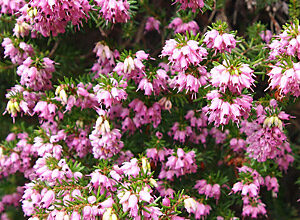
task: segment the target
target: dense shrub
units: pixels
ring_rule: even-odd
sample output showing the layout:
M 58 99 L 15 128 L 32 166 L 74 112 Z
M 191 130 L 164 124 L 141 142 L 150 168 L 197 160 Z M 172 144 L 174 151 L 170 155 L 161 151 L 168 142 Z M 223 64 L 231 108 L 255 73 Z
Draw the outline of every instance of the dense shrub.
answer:
M 300 43 L 299 2 L 272 1 L 188 0 L 163 1 L 155 0 L 0 0 L 1 15 L 0 20 L 3 59 L 0 64 L 2 101 L 3 110 L 0 153 L 0 211 L 1 219 L 86 219 L 219 219 L 291 219 L 296 217 L 299 193 L 296 183 L 299 165 L 299 127 L 297 105 L 300 94 Z

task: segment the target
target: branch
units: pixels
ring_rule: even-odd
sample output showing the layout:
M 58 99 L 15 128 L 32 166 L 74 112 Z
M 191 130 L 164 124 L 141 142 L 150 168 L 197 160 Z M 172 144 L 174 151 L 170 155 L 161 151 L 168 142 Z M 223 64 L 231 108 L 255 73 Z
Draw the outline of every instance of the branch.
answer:
M 143 35 L 144 31 L 144 27 L 146 22 L 146 18 L 144 18 L 140 24 L 139 28 L 136 35 L 135 44 L 139 43 L 139 42 L 141 39 Z
M 271 20 L 275 27 L 276 32 L 277 34 L 280 33 L 281 28 L 280 27 L 280 26 L 276 20 L 275 18 L 269 10 L 268 14 Z
M 54 54 L 55 52 L 58 47 L 59 43 L 60 43 L 61 39 L 58 39 L 55 43 L 53 47 L 48 56 L 50 59 Z
M 19 65 L 15 64 L 10 64 L 12 65 L 4 66 L 0 66 L 0 69 L 4 70 L 7 69 L 11 69 Z
M 99 30 L 102 36 L 106 38 L 109 36 L 105 33 L 105 32 L 100 26 L 99 29 Z

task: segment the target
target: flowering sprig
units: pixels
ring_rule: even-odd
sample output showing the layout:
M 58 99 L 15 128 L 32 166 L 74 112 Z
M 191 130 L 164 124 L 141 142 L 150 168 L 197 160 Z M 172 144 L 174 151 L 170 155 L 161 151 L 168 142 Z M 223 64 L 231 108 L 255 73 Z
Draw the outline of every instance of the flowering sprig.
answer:
M 202 41 L 208 46 L 206 47 L 211 48 L 216 52 L 214 53 L 220 52 L 222 53 L 226 51 L 230 53 L 232 49 L 236 48 L 236 41 L 233 34 L 226 33 L 225 31 L 227 28 L 227 24 L 224 22 L 219 21 L 217 22 L 212 24 L 211 30 L 205 33 L 205 37 Z
M 248 95 L 242 95 L 234 97 L 230 97 L 227 93 L 221 93 L 216 90 L 214 90 L 207 94 L 207 99 L 212 100 L 211 103 L 206 110 L 209 115 L 208 120 L 210 123 L 214 122 L 215 126 L 226 125 L 231 121 L 237 124 L 239 124 L 242 118 L 248 119 L 249 114 L 252 104 L 252 97 Z
M 210 81 L 213 86 L 219 88 L 223 93 L 227 89 L 231 92 L 236 94 L 240 94 L 242 93 L 243 89 L 247 88 L 248 89 L 252 87 L 250 86 L 253 86 L 255 74 L 254 76 L 254 70 L 251 69 L 248 64 L 244 64 L 233 58 L 229 58 L 229 60 L 225 59 L 222 64 L 219 65 L 214 67 L 210 72 Z
M 296 58 L 300 59 L 300 46 L 298 41 L 299 35 L 299 20 L 294 20 L 294 22 L 288 25 L 284 26 L 284 29 L 282 33 L 277 36 L 276 37 L 269 45 L 270 50 L 269 57 L 272 60 L 279 58 L 284 55 L 293 56 L 298 57 Z
M 82 20 L 87 19 L 91 7 L 88 1 L 84 0 L 79 1 L 77 0 L 70 2 L 65 2 L 63 3 L 59 0 L 49 1 L 51 2 L 36 0 L 34 0 L 29 3 L 25 4 L 20 10 L 21 14 L 22 14 L 18 20 L 29 23 L 32 27 L 32 32 L 31 36 L 34 37 L 36 36 L 37 32 L 41 33 L 45 38 L 51 35 L 56 36 L 60 33 L 65 33 L 65 28 L 70 21 L 73 25 L 78 27 L 82 24 Z
M 168 28 L 173 29 L 175 34 L 180 33 L 180 34 L 193 33 L 193 35 L 197 35 L 198 30 L 199 32 L 199 27 L 197 23 L 193 20 L 188 21 L 184 21 L 187 19 L 183 19 L 186 17 L 177 17 L 172 20 L 173 21 L 169 24 Z M 185 16 L 189 18 L 191 17 L 189 16 Z
M 202 0 L 175 0 L 175 2 L 181 3 L 180 8 L 184 10 L 188 8 L 191 8 L 194 13 L 197 9 L 200 9 L 204 7 L 204 1 Z
M 168 59 L 173 66 L 174 64 L 174 68 L 178 69 L 180 71 L 184 71 L 190 66 L 198 66 L 200 63 L 206 57 L 207 53 L 206 49 L 200 46 L 199 47 L 199 42 L 196 41 L 198 37 L 199 36 L 187 35 L 186 37 L 181 35 L 178 35 L 176 39 L 171 39 L 166 41 L 166 44 L 163 49 L 162 52 L 161 56 L 168 56 Z

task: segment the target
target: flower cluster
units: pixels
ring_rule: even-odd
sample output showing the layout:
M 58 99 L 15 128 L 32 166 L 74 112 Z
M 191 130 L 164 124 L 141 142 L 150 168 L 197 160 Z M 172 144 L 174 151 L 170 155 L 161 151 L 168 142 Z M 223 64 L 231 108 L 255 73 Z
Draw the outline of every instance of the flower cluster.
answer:
M 17 187 L 16 192 L 15 192 L 11 194 L 7 194 L 3 196 L 0 202 L 0 208 L 1 218 L 4 219 L 9 219 L 7 215 L 7 213 L 5 213 L 6 208 L 10 208 L 8 207 L 13 206 L 16 208 L 18 208 L 20 205 L 19 201 L 21 200 L 22 196 L 24 191 L 22 187 Z
M 240 94 L 244 88 L 248 88 L 249 89 L 254 82 L 253 76 L 253 70 L 249 68 L 250 67 L 246 64 L 242 64 L 235 67 L 225 62 L 224 60 L 223 65 L 215 66 L 210 72 L 210 77 L 211 77 L 210 81 L 213 86 L 219 88 L 223 93 L 227 88 L 230 92 Z
M 283 111 L 278 111 L 277 101 L 271 99 L 270 106 L 264 108 L 261 105 L 257 106 L 257 115 L 258 117 L 257 122 L 253 122 L 254 125 L 249 126 L 256 126 L 253 131 L 247 129 L 249 125 L 244 128 L 248 130 L 246 133 L 247 137 L 246 142 L 249 146 L 247 147 L 247 151 L 249 154 L 249 156 L 261 162 L 265 161 L 268 159 L 277 159 L 278 164 L 281 165 L 280 158 L 285 158 L 288 164 L 294 160 L 289 155 L 291 151 L 286 135 L 283 133 L 284 125 L 283 120 L 287 120 L 291 117 Z M 285 168 L 287 167 L 283 162 L 282 167 Z
M 24 194 L 22 198 L 22 207 L 25 215 L 38 218 L 45 217 L 57 219 L 65 218 L 78 219 L 82 216 L 86 219 L 93 219 L 99 216 L 105 219 L 109 218 L 117 219 L 116 210 L 116 205 L 120 207 L 123 213 L 128 212 L 130 217 L 137 218 L 142 215 L 147 219 L 157 219 L 162 213 L 160 209 L 150 204 L 155 204 L 155 199 L 152 188 L 156 185 L 155 180 L 151 178 L 150 171 L 150 166 L 145 158 L 138 160 L 134 158 L 120 166 L 107 167 L 105 172 L 100 169 L 94 170 L 91 174 L 85 175 L 77 171 L 75 172 L 70 169 L 67 162 L 63 159 L 59 161 L 47 156 L 42 162 L 36 162 L 40 165 L 36 168 L 38 177 L 37 181 L 26 184 Z M 48 185 L 41 184 L 41 178 L 47 181 Z M 61 188 L 65 189 L 61 195 L 58 190 Z M 39 212 L 44 209 L 48 210 L 45 212 Z M 76 188 L 71 187 L 77 184 Z M 46 174 L 48 179 L 44 179 Z M 50 207 L 56 207 L 52 210 Z M 144 211 L 139 207 L 143 207 Z
M 14 14 L 20 10 L 26 2 L 23 0 L 0 0 L 1 15 L 2 14 Z
M 242 117 L 247 120 L 252 104 L 252 97 L 247 95 L 242 95 L 238 97 L 233 98 L 231 102 L 226 101 L 222 99 L 226 96 L 224 95 L 223 95 L 216 90 L 214 90 L 207 94 L 207 98 L 208 100 L 212 100 L 211 103 L 206 110 L 209 115 L 208 119 L 209 123 L 215 122 L 214 123 L 215 126 L 225 125 L 232 121 L 238 124 L 241 121 Z
M 124 89 L 127 85 L 127 83 L 123 81 L 119 82 L 115 79 L 113 78 L 109 78 L 107 84 L 106 84 L 102 82 L 93 88 L 96 95 L 97 101 L 98 99 L 99 104 L 104 104 L 106 108 L 110 107 L 113 105 L 111 104 L 116 104 L 120 102 L 122 100 L 126 100 L 127 98 L 127 94 Z
M 178 33 L 186 34 L 187 31 L 193 33 L 195 36 L 199 30 L 199 28 L 198 24 L 194 21 L 190 21 L 186 23 L 184 23 L 182 19 L 180 17 L 176 17 L 178 18 L 173 19 L 171 23 L 169 24 L 168 28 L 173 29 L 175 34 Z
M 105 159 L 111 157 L 119 152 L 123 147 L 123 142 L 119 139 L 121 139 L 121 134 L 119 130 L 117 129 L 113 129 L 111 130 L 108 120 L 106 120 L 104 111 L 100 111 L 99 114 L 100 114 L 98 118 L 94 127 L 94 129 L 89 137 L 91 144 L 93 148 L 93 153 L 95 158 L 103 158 Z
M 186 198 L 184 201 L 185 210 L 186 209 L 188 213 L 193 213 L 195 215 L 195 219 L 200 219 L 205 216 L 209 214 L 211 209 L 212 208 L 208 205 L 205 205 L 201 203 L 190 197 Z
M 159 33 L 160 33 L 159 27 L 160 25 L 160 21 L 156 19 L 153 17 L 149 17 L 147 20 L 147 21 L 145 25 L 145 32 L 149 32 L 155 30 Z
M 245 216 L 249 216 L 252 218 L 256 218 L 259 216 L 257 215 L 262 215 L 266 216 L 267 212 L 265 208 L 266 205 L 259 199 L 259 196 L 260 186 L 264 185 L 264 180 L 258 172 L 248 167 L 244 166 L 240 168 L 239 169 L 239 174 L 243 180 L 234 184 L 232 190 L 235 193 L 240 192 L 243 197 L 243 210 L 242 215 Z
M 127 0 L 95 0 L 96 4 L 100 7 L 100 15 L 108 21 L 110 21 L 114 23 L 118 22 L 123 23 L 130 19 L 129 8 L 130 6 Z
M 17 74 L 22 77 L 21 78 L 20 83 L 21 81 L 21 85 L 25 85 L 27 87 L 31 88 L 36 91 L 47 90 L 52 88 L 52 84 L 50 80 L 52 78 L 52 74 L 55 70 L 55 62 L 50 59 L 46 57 L 40 60 L 38 57 L 35 61 L 30 57 L 29 57 L 17 68 Z
M 157 103 L 153 103 L 152 107 L 147 108 L 147 107 L 142 101 L 138 99 L 134 99 L 133 101 L 129 103 L 129 105 L 130 109 L 134 112 L 134 116 L 132 119 L 128 117 L 126 117 L 125 122 L 124 120 L 123 125 L 125 129 L 125 131 L 129 129 L 130 130 L 135 130 L 135 126 L 137 128 L 141 128 L 141 126 L 146 124 L 153 123 L 153 127 L 157 127 L 161 122 L 161 108 L 159 104 Z M 127 127 L 124 126 L 127 125 Z M 126 125 L 125 123 L 126 120 Z
M 102 43 L 103 42 L 98 42 L 95 47 L 93 51 L 96 55 L 98 58 L 97 62 L 95 63 L 91 69 L 92 71 L 96 73 L 94 78 L 98 78 L 100 74 L 101 75 L 107 75 L 112 72 L 113 68 L 115 65 L 115 59 L 119 57 L 119 52 L 116 50 L 112 51 L 107 45 Z
M 174 156 L 173 153 L 169 156 L 168 156 L 167 160 L 163 166 L 163 167 L 158 177 L 161 179 L 165 178 L 169 180 L 174 180 L 175 175 L 177 177 L 182 176 L 189 173 L 195 173 L 197 169 L 197 166 L 195 162 L 195 153 L 194 151 L 190 151 L 186 153 L 182 150 L 184 149 L 178 148 L 176 153 Z
M 299 22 L 295 22 L 286 26 L 283 32 L 277 36 L 275 38 L 268 46 L 270 48 L 269 57 L 270 60 L 276 60 L 276 64 L 271 65 L 271 69 L 268 73 L 270 83 L 268 88 L 270 88 L 273 90 L 277 90 L 281 96 L 292 95 L 299 98 L 300 92 L 300 86 L 299 88 L 300 80 L 300 64 L 297 60 L 299 61 L 300 57 L 300 45 L 299 36 L 300 29 Z
M 172 79 L 169 82 L 170 87 L 174 89 L 177 88 L 179 92 L 184 91 L 189 92 L 189 91 L 195 94 L 198 93 L 200 87 L 206 85 L 207 83 L 208 78 L 207 75 L 208 75 L 206 70 L 204 67 L 200 66 L 195 70 L 190 73 L 188 72 L 184 73 L 180 73 Z
M 296 63 L 293 63 L 291 67 L 290 67 L 285 63 L 282 65 L 278 65 L 272 66 L 272 68 L 268 75 L 270 78 L 269 88 L 278 90 L 280 94 L 285 95 L 290 94 L 296 97 L 300 97 L 300 62 Z
M 74 26 L 78 26 L 82 24 L 82 20 L 87 18 L 89 12 L 91 8 L 88 1 L 86 0 L 63 1 L 59 0 L 48 1 L 38 0 L 33 0 L 22 8 L 19 10 L 22 14 L 18 21 L 24 21 L 28 23 L 32 26 L 32 36 L 38 32 L 45 37 L 47 37 L 51 35 L 56 36 L 60 33 L 65 33 L 65 28 L 70 21 Z
M 171 39 L 166 41 L 166 45 L 163 48 L 161 56 L 163 57 L 168 56 L 168 59 L 172 65 L 176 68 L 181 69 L 179 70 L 184 70 L 188 69 L 189 66 L 195 66 L 199 65 L 202 60 L 207 56 L 207 52 L 205 48 L 201 47 L 198 42 L 193 40 L 189 40 L 185 43 L 181 43 L 175 40 L 175 39 Z
M 230 146 L 232 150 L 236 152 L 240 152 L 246 149 L 246 141 L 243 139 L 232 138 L 230 141 Z
M 71 150 L 73 150 L 73 149 L 77 152 L 78 156 L 82 158 L 86 156 L 89 152 L 90 154 L 90 146 L 91 146 L 90 142 L 88 138 L 88 134 L 87 129 L 81 129 L 79 128 L 77 132 L 79 134 L 77 135 L 75 134 L 71 134 L 66 137 L 66 143 Z
M 134 82 L 139 82 L 144 75 L 145 77 L 145 66 L 142 62 L 149 59 L 149 54 L 148 54 L 143 51 L 136 51 L 134 59 L 133 57 L 129 55 L 125 58 L 123 62 L 120 62 L 115 66 L 114 71 L 118 73 L 119 75 L 123 75 L 128 79 L 133 79 L 136 81 Z
M 220 190 L 221 188 L 219 184 L 212 184 L 214 185 L 208 184 L 206 180 L 198 180 L 196 186 L 195 184 L 194 188 L 197 189 L 199 194 L 205 194 L 206 196 L 206 198 L 211 197 L 215 198 L 217 201 L 220 197 L 221 192 Z
M 175 2 L 182 4 L 181 5 L 181 7 L 184 11 L 187 8 L 191 8 L 194 13 L 197 9 L 200 9 L 204 7 L 204 3 L 203 0 L 176 0 Z
M 207 130 L 208 118 L 203 111 L 200 114 L 192 110 L 191 110 L 185 115 L 185 119 L 189 121 L 191 129 L 191 133 L 189 137 L 189 141 L 190 141 L 193 143 L 197 144 L 201 143 L 204 144 L 206 143 L 206 139 L 209 133 L 208 128 Z M 213 131 L 212 129 L 210 132 Z
M 31 45 L 27 44 L 23 42 L 18 43 L 18 42 L 13 42 L 12 39 L 8 38 L 4 38 L 2 44 L 2 45 L 4 48 L 4 57 L 8 57 L 10 58 L 12 63 L 15 64 L 20 64 L 29 57 L 34 55 L 34 51 Z M 17 43 L 17 47 L 15 47 L 15 44 Z
M 0 173 L 1 177 L 6 177 L 17 172 L 18 171 L 22 173 L 24 173 L 24 175 L 28 177 L 31 172 L 31 166 L 30 164 L 31 162 L 32 146 L 29 142 L 28 134 L 24 132 L 25 133 L 20 133 L 16 135 L 17 134 L 11 133 L 5 140 L 9 143 L 8 147 L 0 147 L 0 165 L 1 171 Z
M 299 36 L 300 28 L 299 24 L 295 23 L 289 25 L 285 27 L 284 31 L 282 33 L 275 37 L 275 39 L 268 45 L 270 49 L 269 58 L 272 59 L 277 59 L 285 54 L 289 56 L 294 56 L 298 57 L 299 60 L 300 58 L 300 49 Z
M 168 88 L 169 77 L 167 73 L 164 69 L 159 69 L 155 72 L 149 72 L 148 76 L 144 78 L 139 82 L 138 89 L 144 90 L 146 96 L 147 95 L 151 95 L 153 92 L 156 96 L 157 95 L 161 93 L 161 91 L 165 91 L 169 89 Z M 152 83 L 151 81 L 152 79 Z
M 214 29 L 211 30 L 206 33 L 205 32 L 205 37 L 203 41 L 207 46 L 209 48 L 213 48 L 215 51 L 215 53 L 220 52 L 225 52 L 223 51 L 231 52 L 232 49 L 236 47 L 236 41 L 233 34 L 224 33 L 220 33 L 220 32 Z

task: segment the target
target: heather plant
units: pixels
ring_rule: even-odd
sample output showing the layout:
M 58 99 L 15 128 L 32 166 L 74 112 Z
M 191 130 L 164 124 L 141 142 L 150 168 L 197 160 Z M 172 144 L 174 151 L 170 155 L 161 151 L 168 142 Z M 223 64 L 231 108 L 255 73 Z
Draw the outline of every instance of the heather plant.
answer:
M 299 126 L 296 109 L 300 94 L 300 41 L 299 6 L 298 1 L 235 1 L 233 17 L 228 15 L 226 4 L 230 1 L 192 0 L 161 1 L 135 0 L 0 0 L 1 54 L 0 70 L 3 94 L 2 139 L 0 147 L 0 219 L 29 219 L 70 220 L 165 219 L 175 220 L 192 219 L 292 219 L 296 217 L 300 192 L 294 190 L 300 169 Z M 243 17 L 238 10 L 246 7 L 249 18 L 243 27 Z M 288 202 L 283 198 L 291 191 Z M 267 11 L 268 19 L 262 16 Z

